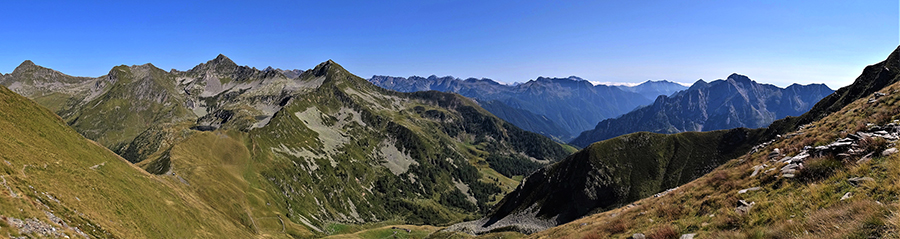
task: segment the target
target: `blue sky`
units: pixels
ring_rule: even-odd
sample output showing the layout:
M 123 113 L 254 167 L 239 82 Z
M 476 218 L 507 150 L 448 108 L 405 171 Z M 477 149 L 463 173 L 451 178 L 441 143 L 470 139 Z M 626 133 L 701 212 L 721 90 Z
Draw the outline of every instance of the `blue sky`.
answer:
M 834 88 L 851 83 L 865 66 L 881 61 L 900 44 L 900 7 L 897 0 L 874 1 L 469 1 L 297 1 L 212 1 L 208 2 L 154 1 L 89 1 L 74 3 L 67 1 L 37 1 L 5 2 L 0 19 L 0 72 L 8 73 L 26 59 L 71 75 L 98 76 L 106 74 L 113 66 L 151 63 L 163 69 L 186 70 L 223 53 L 239 64 L 261 68 L 307 69 L 331 58 L 355 74 L 367 78 L 375 74 L 399 76 L 424 75 L 489 78 L 504 82 L 521 82 L 541 76 L 577 76 L 597 82 L 638 82 L 662 79 L 685 82 L 723 78 L 735 71 L 758 81 L 784 86 L 794 83 L 825 83 Z

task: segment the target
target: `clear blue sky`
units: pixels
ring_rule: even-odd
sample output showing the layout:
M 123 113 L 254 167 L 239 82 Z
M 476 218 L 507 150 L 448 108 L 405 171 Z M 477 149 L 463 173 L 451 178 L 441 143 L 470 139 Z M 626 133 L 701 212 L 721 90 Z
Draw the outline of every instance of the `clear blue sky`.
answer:
M 239 64 L 261 68 L 270 67 L 307 69 L 331 58 L 355 74 L 367 78 L 375 74 L 399 76 L 422 75 L 452 75 L 458 77 L 484 77 L 506 82 L 521 82 L 541 76 L 578 76 L 592 81 L 611 82 L 639 82 L 651 79 L 667 79 L 682 82 L 723 78 L 733 72 L 745 74 L 758 81 L 784 86 L 793 83 L 826 83 L 833 88 L 849 84 L 865 66 L 882 60 L 900 44 L 900 7 L 897 0 L 868 1 L 484 1 L 335 1 L 306 2 L 279 1 L 219 1 L 184 3 L 180 1 L 84 1 L 28 1 L 4 2 L 0 22 L 0 72 L 8 73 L 26 59 L 71 75 L 84 76 L 104 76 L 114 65 L 151 63 L 163 69 L 186 70 L 223 53 Z

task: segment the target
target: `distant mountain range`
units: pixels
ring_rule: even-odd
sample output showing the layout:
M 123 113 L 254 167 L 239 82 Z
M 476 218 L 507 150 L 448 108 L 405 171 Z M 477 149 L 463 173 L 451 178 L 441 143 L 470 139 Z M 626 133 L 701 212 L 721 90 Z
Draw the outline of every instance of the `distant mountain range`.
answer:
M 569 143 L 583 148 L 592 143 L 630 133 L 643 131 L 668 134 L 691 131 L 708 131 L 741 127 L 750 128 L 759 128 L 767 126 L 774 121 L 789 116 L 798 116 L 806 112 L 818 101 L 834 91 L 823 84 L 800 85 L 796 84 L 783 88 L 767 84 L 760 84 L 743 75 L 733 74 L 726 79 L 709 82 L 699 80 L 688 89 L 669 96 L 660 96 L 651 104 L 618 117 L 603 120 L 593 129 L 582 133 Z
M 407 78 L 375 75 L 369 81 L 384 88 L 403 92 L 432 90 L 457 93 L 477 100 L 485 108 L 501 118 L 527 130 L 539 133 L 565 142 L 581 132 L 590 129 L 601 120 L 626 113 L 642 105 L 649 104 L 659 94 L 669 94 L 687 88 L 679 84 L 667 81 L 649 81 L 634 87 L 620 86 L 594 85 L 583 79 L 573 76 L 566 78 L 551 78 L 541 77 L 521 84 L 511 85 L 501 84 L 492 80 L 471 78 L 464 80 L 452 77 L 440 77 L 434 76 L 424 77 L 414 76 Z

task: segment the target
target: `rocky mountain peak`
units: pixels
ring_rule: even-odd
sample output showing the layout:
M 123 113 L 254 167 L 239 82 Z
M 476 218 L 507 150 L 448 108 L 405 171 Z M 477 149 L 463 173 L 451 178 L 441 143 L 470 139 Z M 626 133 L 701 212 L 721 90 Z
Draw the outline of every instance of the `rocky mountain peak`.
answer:
M 314 68 L 310 71 L 316 76 L 324 76 L 330 72 L 331 71 L 335 71 L 339 72 L 342 71 L 346 71 L 344 68 L 332 60 L 330 59 L 326 61 L 319 64 Z
M 749 77 L 737 73 L 733 73 L 727 77 L 728 80 L 732 80 L 739 83 L 748 83 L 752 81 Z
M 42 67 L 38 66 L 35 64 L 30 60 L 26 60 L 23 62 L 17 67 L 15 69 L 13 72 L 22 72 L 37 68 L 41 68 Z
M 705 88 L 709 86 L 709 83 L 701 79 L 698 79 L 697 81 L 690 86 L 688 90 L 698 89 L 703 88 Z
M 210 61 L 210 63 L 223 64 L 235 64 L 231 59 L 226 56 L 222 54 L 218 54 L 217 57 Z

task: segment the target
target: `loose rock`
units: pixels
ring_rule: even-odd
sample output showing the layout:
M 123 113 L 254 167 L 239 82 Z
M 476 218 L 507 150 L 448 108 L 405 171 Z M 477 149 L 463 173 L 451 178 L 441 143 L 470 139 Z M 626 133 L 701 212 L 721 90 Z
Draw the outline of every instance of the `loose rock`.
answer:
M 749 202 L 749 203 L 743 200 L 739 200 L 740 205 L 735 209 L 735 212 L 742 215 L 749 213 L 753 205 L 755 205 L 755 202 Z
M 898 152 L 898 149 L 896 148 L 891 148 L 884 150 L 882 153 L 883 156 L 889 156 Z
M 849 192 L 846 193 L 842 196 L 840 200 L 842 201 L 848 199 L 852 197 L 852 194 Z
M 759 187 L 750 187 L 752 188 L 743 189 L 738 191 L 738 194 L 742 194 L 753 191 L 761 190 L 763 188 Z
M 865 182 L 872 182 L 876 181 L 872 178 L 870 177 L 855 177 L 848 179 L 849 183 L 854 186 L 858 186 Z

